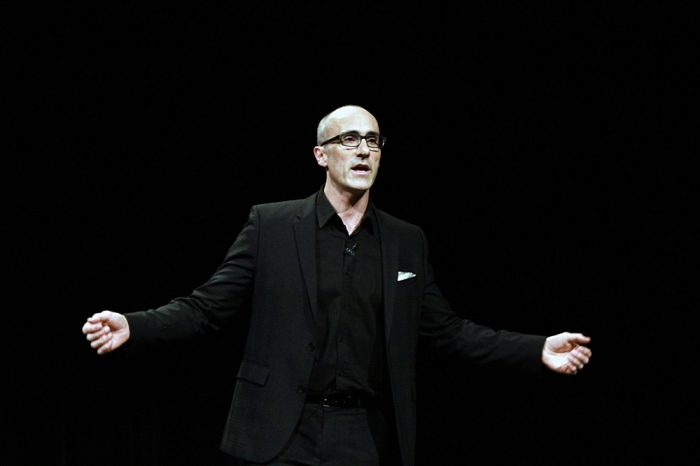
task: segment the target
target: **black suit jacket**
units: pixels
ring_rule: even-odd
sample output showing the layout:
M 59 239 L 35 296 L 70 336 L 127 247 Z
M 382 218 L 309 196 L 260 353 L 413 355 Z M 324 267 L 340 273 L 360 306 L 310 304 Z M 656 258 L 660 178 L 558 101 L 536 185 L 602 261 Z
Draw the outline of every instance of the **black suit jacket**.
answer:
M 221 447 L 228 454 L 254 462 L 264 462 L 278 454 L 289 439 L 301 414 L 312 369 L 316 339 L 317 287 L 315 194 L 307 199 L 253 206 L 246 224 L 227 254 L 223 263 L 210 280 L 187 297 L 176 299 L 159 309 L 128 314 L 132 345 L 188 338 L 221 326 L 250 299 L 252 312 L 247 342 Z M 412 465 L 414 461 L 416 418 L 415 365 L 418 338 L 425 338 L 429 344 L 459 355 L 474 363 L 499 363 L 530 371 L 539 371 L 544 337 L 492 330 L 459 318 L 450 308 L 438 289 L 429 263 L 427 241 L 421 229 L 375 209 L 381 244 L 387 365 L 396 416 L 396 425 L 403 464 Z M 410 272 L 416 276 L 398 281 L 399 272 Z

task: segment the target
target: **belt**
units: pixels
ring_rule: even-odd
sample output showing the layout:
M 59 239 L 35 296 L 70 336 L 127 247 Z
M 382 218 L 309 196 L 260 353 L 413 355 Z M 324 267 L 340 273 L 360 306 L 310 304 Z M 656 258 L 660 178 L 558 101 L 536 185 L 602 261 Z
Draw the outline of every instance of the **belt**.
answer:
M 372 397 L 364 395 L 340 393 L 334 393 L 327 395 L 319 395 L 309 394 L 306 398 L 306 403 L 316 404 L 320 404 L 324 407 L 341 409 L 362 408 L 377 408 L 382 406 L 382 401 L 380 397 Z

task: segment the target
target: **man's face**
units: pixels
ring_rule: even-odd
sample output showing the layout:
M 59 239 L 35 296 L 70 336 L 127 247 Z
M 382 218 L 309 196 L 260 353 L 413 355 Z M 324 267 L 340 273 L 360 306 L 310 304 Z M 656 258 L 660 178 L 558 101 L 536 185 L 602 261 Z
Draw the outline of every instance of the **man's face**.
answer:
M 350 193 L 354 195 L 363 195 L 372 185 L 377 175 L 381 156 L 381 148 L 368 148 L 366 140 L 362 139 L 359 147 L 349 147 L 341 145 L 338 140 L 321 146 L 317 146 L 314 150 L 318 164 L 323 167 L 327 168 L 327 182 L 340 193 Z M 379 134 L 378 122 L 371 114 L 360 108 L 349 108 L 340 110 L 328 124 L 325 139 L 329 139 L 339 134 L 353 131 L 363 136 L 370 133 Z

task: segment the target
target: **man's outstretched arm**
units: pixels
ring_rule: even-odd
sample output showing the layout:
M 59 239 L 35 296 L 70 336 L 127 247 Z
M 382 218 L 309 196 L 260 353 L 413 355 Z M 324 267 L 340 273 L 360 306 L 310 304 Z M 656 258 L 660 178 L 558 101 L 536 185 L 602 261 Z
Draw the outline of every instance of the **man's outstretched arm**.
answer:
M 110 311 L 102 311 L 88 318 L 82 329 L 92 348 L 96 349 L 99 355 L 108 353 L 117 349 L 125 343 L 130 338 L 130 331 L 127 319 L 121 314 Z
M 544 365 L 554 372 L 570 375 L 574 375 L 588 363 L 593 352 L 586 346 L 580 346 L 590 342 L 590 338 L 579 333 L 571 333 L 565 332 L 560 334 L 551 336 L 546 339 L 542 352 L 542 361 Z

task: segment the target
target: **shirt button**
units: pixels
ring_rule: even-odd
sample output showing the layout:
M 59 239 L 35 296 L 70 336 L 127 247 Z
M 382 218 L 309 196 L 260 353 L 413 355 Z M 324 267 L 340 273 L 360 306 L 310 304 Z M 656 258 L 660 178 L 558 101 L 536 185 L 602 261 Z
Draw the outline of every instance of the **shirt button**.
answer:
M 309 351 L 314 351 L 316 348 L 315 343 L 311 342 L 307 345 L 308 352 Z
M 300 385 L 299 387 L 298 385 L 298 392 L 302 394 L 306 392 L 306 388 L 305 387 Z

